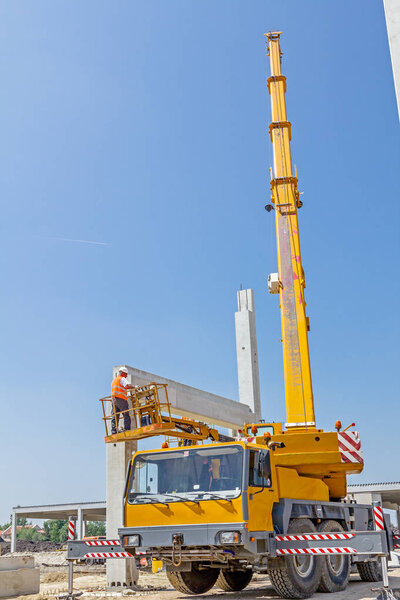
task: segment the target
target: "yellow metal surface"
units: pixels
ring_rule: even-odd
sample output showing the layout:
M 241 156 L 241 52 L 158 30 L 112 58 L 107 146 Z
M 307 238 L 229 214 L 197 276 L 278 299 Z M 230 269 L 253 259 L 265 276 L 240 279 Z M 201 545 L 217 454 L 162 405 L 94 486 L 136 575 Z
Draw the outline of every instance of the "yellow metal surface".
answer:
M 276 475 L 279 497 L 282 498 L 301 499 L 323 501 L 329 501 L 329 490 L 327 485 L 320 479 L 302 476 L 300 476 L 295 468 L 277 467 L 276 470 Z
M 279 500 L 277 492 L 277 487 L 274 480 L 272 476 L 273 484 L 273 488 L 266 488 L 260 492 L 260 487 L 249 487 L 247 492 L 248 500 L 248 527 L 249 531 L 273 531 L 272 514 L 273 503 Z
M 162 571 L 163 566 L 163 562 L 159 560 L 153 559 L 152 562 L 152 573 L 157 573 L 161 571 Z
M 301 259 L 297 209 L 301 205 L 297 185 L 297 177 L 294 176 L 290 149 L 291 127 L 287 119 L 285 94 L 286 90 L 286 79 L 281 72 L 280 32 L 270 32 L 267 36 L 271 75 L 268 80 L 268 87 L 271 98 L 272 121 L 270 131 L 273 149 L 273 169 L 271 181 L 272 201 L 275 211 L 280 289 L 280 297 L 287 419 L 287 428 L 310 429 L 315 428 L 315 418 L 308 341 L 308 322 L 305 310 L 306 305 L 304 296 L 305 280 Z

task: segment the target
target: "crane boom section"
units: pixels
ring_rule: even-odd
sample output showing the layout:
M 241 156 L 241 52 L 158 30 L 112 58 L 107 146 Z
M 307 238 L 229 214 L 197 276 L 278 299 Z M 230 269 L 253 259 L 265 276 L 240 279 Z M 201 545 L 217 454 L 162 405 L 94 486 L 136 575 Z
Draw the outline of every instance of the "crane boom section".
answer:
M 306 305 L 304 296 L 305 280 L 301 257 L 297 210 L 301 205 L 297 184 L 297 178 L 293 172 L 290 146 L 291 134 L 291 124 L 287 119 L 285 95 L 286 91 L 286 79 L 281 72 L 280 32 L 271 32 L 267 34 L 271 75 L 268 79 L 268 87 L 271 98 L 272 121 L 270 125 L 270 133 L 273 149 L 273 169 L 271 175 L 272 202 L 274 206 L 276 223 L 279 278 L 279 286 L 284 366 L 287 421 L 286 428 L 309 429 L 315 428 L 315 418 L 309 352 L 308 341 L 308 321 L 305 310 Z

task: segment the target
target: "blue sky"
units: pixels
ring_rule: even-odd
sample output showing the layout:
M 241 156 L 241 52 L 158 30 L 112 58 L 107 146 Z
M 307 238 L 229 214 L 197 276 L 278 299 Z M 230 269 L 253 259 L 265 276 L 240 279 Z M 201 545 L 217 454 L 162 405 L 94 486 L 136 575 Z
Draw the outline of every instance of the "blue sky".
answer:
M 235 292 L 241 284 L 255 290 L 263 413 L 267 420 L 285 420 L 278 300 L 266 292 L 266 274 L 276 270 L 274 218 L 265 212 L 272 153 L 268 133 L 270 117 L 264 31 L 282 29 L 283 71 L 288 80 L 288 115 L 292 124 L 293 150 L 304 204 L 299 219 L 311 325 L 310 346 L 318 426 L 331 430 L 336 419 L 358 424 L 367 463 L 363 475 L 350 481 L 400 480 L 395 461 L 399 422 L 398 376 L 399 354 L 399 204 L 398 200 L 399 128 L 383 8 L 380 0 L 297 1 L 293 0 L 235 0 L 65 1 L 7 2 L 0 3 L 0 178 L 2 210 L 1 229 L 1 417 L 2 442 L 0 522 L 7 520 L 11 506 L 105 498 L 105 452 L 98 399 L 108 393 L 113 364 L 125 363 L 231 398 L 238 399 L 234 331 Z M 102 244 L 75 243 L 64 239 L 95 241 Z

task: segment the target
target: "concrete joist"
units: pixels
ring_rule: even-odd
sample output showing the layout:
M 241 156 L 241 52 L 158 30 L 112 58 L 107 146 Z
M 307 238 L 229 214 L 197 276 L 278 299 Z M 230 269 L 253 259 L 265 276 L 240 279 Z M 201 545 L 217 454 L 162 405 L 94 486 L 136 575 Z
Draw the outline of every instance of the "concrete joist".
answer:
M 173 413 L 177 416 L 189 417 L 215 425 L 234 430 L 246 423 L 253 422 L 254 416 L 250 406 L 243 403 L 239 402 L 186 385 L 149 372 L 143 371 L 127 365 L 122 365 L 127 367 L 129 381 L 134 385 L 144 385 L 151 382 L 164 383 L 168 384 L 168 395 L 171 405 Z M 114 376 L 118 373 L 119 366 L 114 368 Z

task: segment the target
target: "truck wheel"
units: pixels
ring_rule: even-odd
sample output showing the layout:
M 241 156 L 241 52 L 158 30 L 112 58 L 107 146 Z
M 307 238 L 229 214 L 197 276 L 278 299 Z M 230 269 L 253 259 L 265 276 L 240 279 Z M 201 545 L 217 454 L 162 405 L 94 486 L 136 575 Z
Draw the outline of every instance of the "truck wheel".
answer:
M 350 555 L 337 554 L 321 558 L 322 568 L 321 580 L 318 589 L 321 592 L 328 592 L 332 593 L 344 590 L 347 586 L 350 573 Z M 318 528 L 318 532 L 324 533 L 329 532 L 342 532 L 345 530 L 339 522 L 332 520 L 328 520 L 321 523 Z
M 380 562 L 376 561 L 371 561 L 369 562 L 362 562 L 356 563 L 359 574 L 362 581 L 371 582 L 377 582 L 382 581 L 382 574 Z
M 191 571 L 167 571 L 167 576 L 169 581 L 176 590 L 186 594 L 191 594 L 193 595 L 205 593 L 213 587 L 217 580 L 219 573 L 219 569 L 210 568 L 206 568 L 199 570 L 197 563 L 192 563 Z
M 95 563 L 95 559 L 87 558 L 85 562 L 86 565 L 89 566 L 93 566 Z
M 312 555 L 293 555 L 272 559 L 268 561 L 268 573 L 272 584 L 275 589 L 282 597 L 287 598 L 301 599 L 311 597 L 317 589 L 320 583 L 322 566 L 320 558 Z M 311 533 L 317 530 L 310 519 L 301 519 L 292 519 L 289 524 L 288 533 L 298 534 Z
M 233 571 L 225 570 L 221 569 L 215 585 L 224 591 L 230 592 L 235 591 L 239 591 L 245 588 L 250 582 L 252 578 L 253 574 L 252 570 L 241 571 L 237 570 Z

